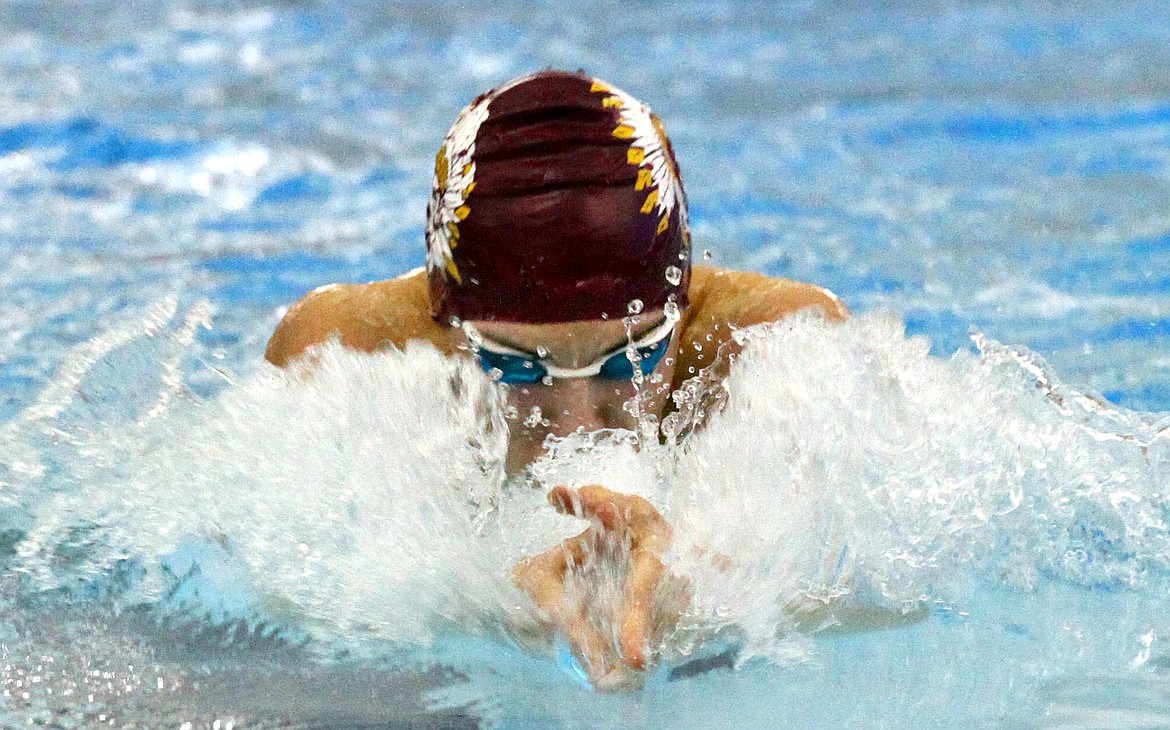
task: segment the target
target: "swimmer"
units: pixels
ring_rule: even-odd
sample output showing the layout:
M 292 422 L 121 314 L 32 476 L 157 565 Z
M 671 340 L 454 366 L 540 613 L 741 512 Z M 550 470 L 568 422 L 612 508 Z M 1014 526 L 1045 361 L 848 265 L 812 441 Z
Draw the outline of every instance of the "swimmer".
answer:
M 486 372 L 507 387 L 508 402 L 529 418 L 511 431 L 506 468 L 513 474 L 540 456 L 546 436 L 608 428 L 637 429 L 639 412 L 662 417 L 672 404 L 670 393 L 711 363 L 721 345 L 734 349 L 731 331 L 814 307 L 832 320 L 848 316 L 841 301 L 825 289 L 809 284 L 692 264 L 686 197 L 674 153 L 661 121 L 643 104 L 619 89 L 580 73 L 545 71 L 521 77 L 483 95 L 462 111 L 437 154 L 427 221 L 426 267 L 390 280 L 360 285 L 330 285 L 308 294 L 290 309 L 269 341 L 266 358 L 281 368 L 299 360 L 319 344 L 336 337 L 344 346 L 367 353 L 424 339 L 451 356 L 475 357 Z M 653 666 L 655 643 L 680 609 L 662 609 L 669 579 L 662 558 L 670 544 L 671 528 L 647 500 L 621 493 L 621 484 L 557 489 L 548 495 L 554 509 L 590 520 L 587 531 L 515 567 L 515 583 L 529 595 L 555 631 L 563 633 L 596 688 L 628 686 L 630 676 Z M 567 584 L 588 562 L 621 554 L 627 577 L 615 632 L 602 632 L 585 620 L 587 596 Z M 639 408 L 626 407 L 637 394 Z

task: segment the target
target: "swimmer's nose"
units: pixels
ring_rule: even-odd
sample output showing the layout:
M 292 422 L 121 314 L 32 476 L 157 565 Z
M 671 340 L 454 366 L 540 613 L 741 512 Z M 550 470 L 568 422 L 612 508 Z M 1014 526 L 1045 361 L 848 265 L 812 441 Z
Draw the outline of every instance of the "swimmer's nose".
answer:
M 612 405 L 606 395 L 605 389 L 597 388 L 586 378 L 558 380 L 551 386 L 554 402 L 552 412 L 547 415 L 550 422 L 550 432 L 558 436 L 563 436 L 583 427 L 587 432 L 617 425 L 609 423 Z

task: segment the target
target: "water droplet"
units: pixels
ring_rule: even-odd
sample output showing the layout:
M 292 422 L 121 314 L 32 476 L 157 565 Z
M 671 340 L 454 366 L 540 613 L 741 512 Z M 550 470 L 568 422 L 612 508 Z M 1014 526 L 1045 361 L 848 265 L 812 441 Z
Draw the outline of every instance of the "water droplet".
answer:
M 526 368 L 527 369 L 531 369 L 534 367 L 534 363 L 530 360 L 525 360 L 522 367 Z
M 678 257 L 680 261 L 686 261 L 689 256 L 689 252 L 685 250 L 679 252 Z
M 710 249 L 705 249 L 703 252 L 703 256 L 704 260 L 711 260 L 712 256 L 712 253 Z
M 671 320 L 677 322 L 681 316 L 680 310 L 676 302 L 668 301 L 664 306 L 663 310 L 666 317 Z
M 601 315 L 601 319 L 604 320 L 608 320 L 609 316 L 608 313 L 603 312 Z
M 545 375 L 541 380 L 542 384 L 549 386 L 553 385 L 553 379 L 551 375 Z
M 680 267 L 672 265 L 665 268 L 665 278 L 671 285 L 676 286 L 680 285 L 683 277 L 683 273 Z
M 453 315 L 449 318 L 449 323 L 451 327 L 456 328 L 460 327 L 462 323 L 461 319 L 457 316 Z
M 643 304 L 642 300 L 638 299 L 634 299 L 629 302 L 628 306 L 628 310 L 629 314 L 639 314 L 643 309 Z
M 523 424 L 528 427 L 534 427 L 541 424 L 543 418 L 542 409 L 538 406 L 533 405 L 531 408 L 529 413 L 524 419 Z
M 494 381 L 498 381 L 503 375 L 503 371 L 498 368 L 492 368 L 487 373 L 489 378 Z
M 536 349 L 537 355 L 541 358 L 547 358 L 549 353 L 548 349 L 544 345 L 539 345 Z

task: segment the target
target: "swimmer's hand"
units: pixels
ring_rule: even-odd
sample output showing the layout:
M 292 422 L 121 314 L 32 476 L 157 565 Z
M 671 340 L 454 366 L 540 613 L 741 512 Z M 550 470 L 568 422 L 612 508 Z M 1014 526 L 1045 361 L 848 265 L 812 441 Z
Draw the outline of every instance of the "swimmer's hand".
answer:
M 671 529 L 652 504 L 639 497 L 617 493 L 595 484 L 574 490 L 560 485 L 549 493 L 549 501 L 559 512 L 590 520 L 591 526 L 578 536 L 570 538 L 550 550 L 516 565 L 513 579 L 547 615 L 555 628 L 567 636 L 573 651 L 588 672 L 593 685 L 598 689 L 617 690 L 633 688 L 641 684 L 640 670 L 648 669 L 652 662 L 652 642 L 683 610 L 678 599 L 671 608 L 654 599 L 667 573 L 661 558 L 670 545 Z M 616 633 L 618 646 L 614 646 L 613 631 L 603 633 L 587 619 L 587 611 L 593 597 L 587 583 L 570 591 L 567 580 L 587 574 L 597 566 L 614 560 L 625 562 L 625 577 Z

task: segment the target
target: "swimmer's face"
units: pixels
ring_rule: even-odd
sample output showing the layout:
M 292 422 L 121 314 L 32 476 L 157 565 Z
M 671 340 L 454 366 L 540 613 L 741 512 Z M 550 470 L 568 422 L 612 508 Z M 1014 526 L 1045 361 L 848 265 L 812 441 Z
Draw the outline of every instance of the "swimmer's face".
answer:
M 678 357 L 678 332 L 673 331 L 652 371 L 644 373 L 640 388 L 629 378 L 620 379 L 597 376 L 548 379 L 544 382 L 518 383 L 507 386 L 510 405 L 516 408 L 517 414 L 510 426 L 511 437 L 507 462 L 509 472 L 515 473 L 540 455 L 543 441 L 548 434 L 565 436 L 580 428 L 590 431 L 605 428 L 636 429 L 637 420 L 628 403 L 637 396 L 643 413 L 660 416 L 666 404 Z M 487 340 L 524 352 L 540 354 L 541 360 L 559 368 L 584 368 L 656 329 L 664 320 L 663 310 L 657 308 L 626 319 L 598 320 L 545 324 L 530 324 L 478 321 L 470 324 Z

